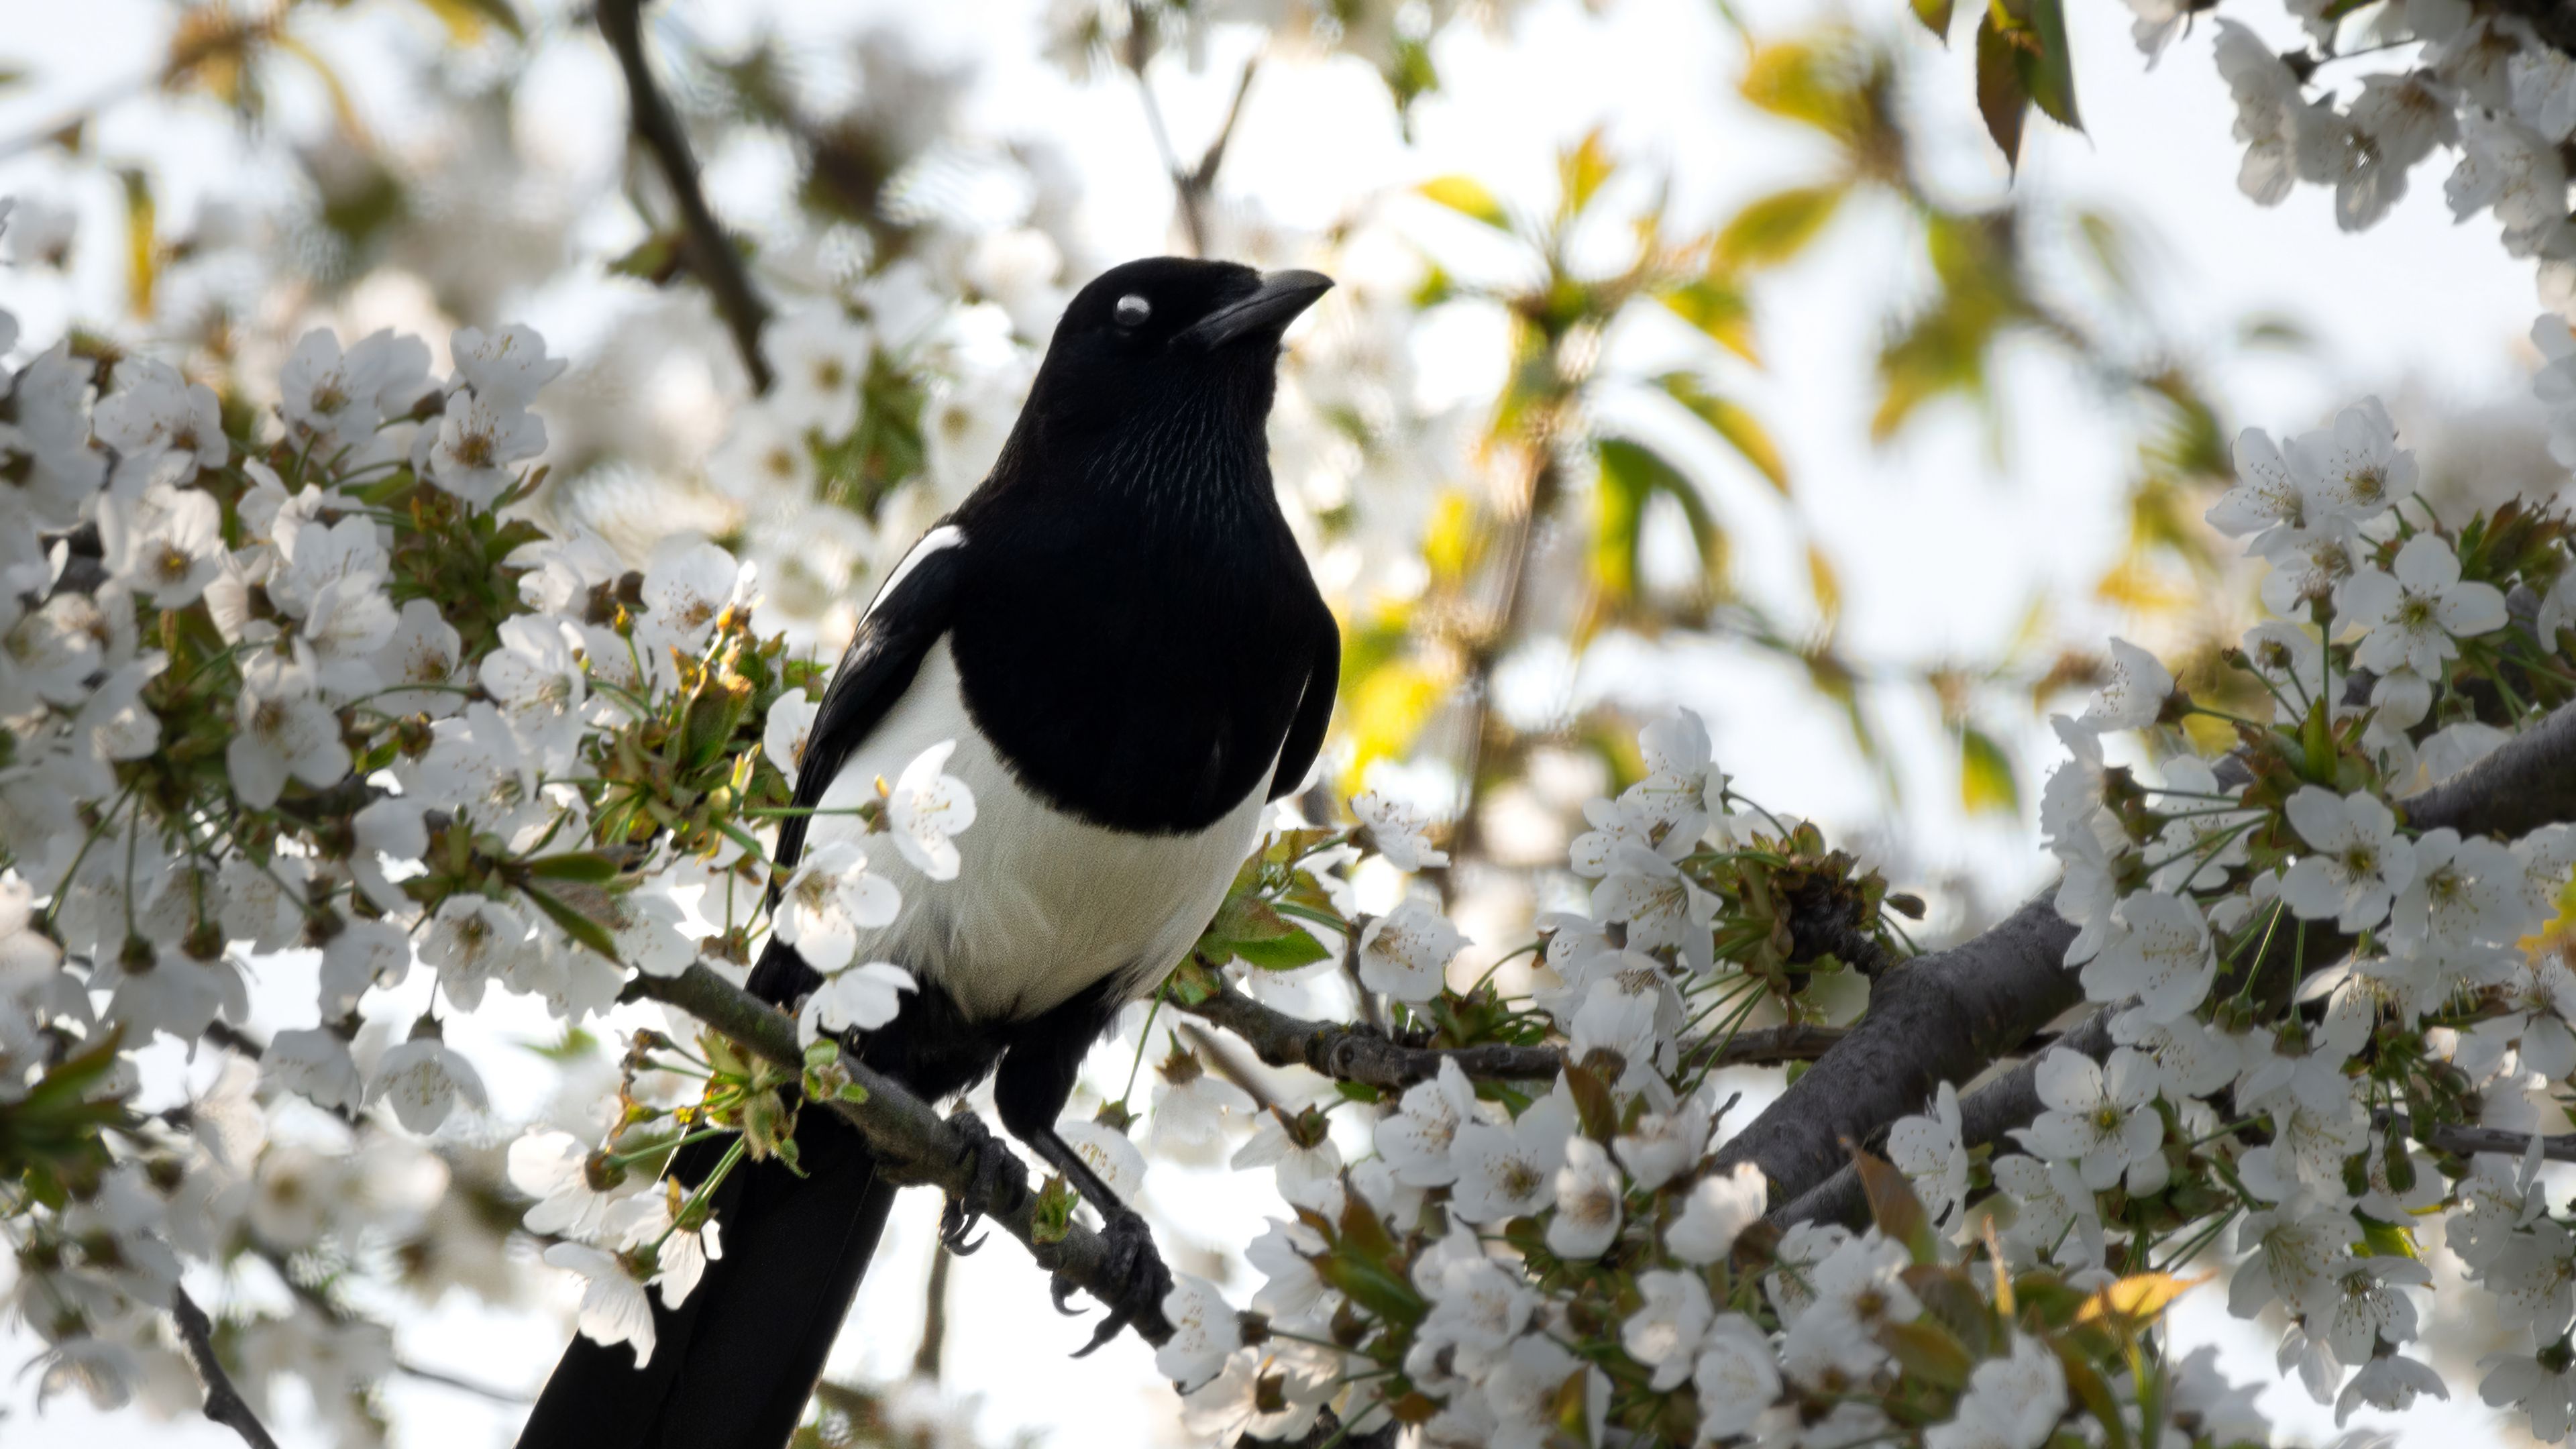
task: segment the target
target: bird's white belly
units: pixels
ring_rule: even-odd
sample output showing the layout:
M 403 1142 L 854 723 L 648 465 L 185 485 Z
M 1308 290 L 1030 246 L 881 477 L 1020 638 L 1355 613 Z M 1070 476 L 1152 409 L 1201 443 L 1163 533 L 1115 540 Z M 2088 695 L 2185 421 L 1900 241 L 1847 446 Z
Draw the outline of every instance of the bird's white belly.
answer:
M 970 1020 L 1022 1020 L 1037 1015 L 1112 973 L 1125 973 L 1124 994 L 1142 994 L 1179 961 L 1213 914 L 1257 834 L 1269 775 L 1216 824 L 1193 834 L 1142 836 L 1115 831 L 1057 812 L 1019 785 L 966 713 L 948 640 L 944 637 L 925 656 L 915 680 L 843 766 L 821 801 L 824 810 L 844 809 L 874 798 L 877 778 L 894 781 L 913 757 L 947 739 L 957 744 L 944 769 L 967 785 L 975 800 L 975 822 L 954 840 L 962 863 L 956 880 L 931 881 L 903 860 L 884 835 L 865 836 L 855 816 L 816 815 L 807 848 L 835 839 L 861 839 L 873 870 L 898 886 L 904 903 L 893 924 L 861 936 L 856 960 L 888 960 L 946 988 Z

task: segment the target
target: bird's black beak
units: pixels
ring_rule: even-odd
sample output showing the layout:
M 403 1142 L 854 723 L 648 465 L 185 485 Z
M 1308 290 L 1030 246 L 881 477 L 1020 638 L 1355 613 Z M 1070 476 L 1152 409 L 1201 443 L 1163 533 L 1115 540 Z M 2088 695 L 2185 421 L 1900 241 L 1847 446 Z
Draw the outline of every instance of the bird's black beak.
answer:
M 1275 340 L 1288 324 L 1334 285 L 1332 278 L 1306 269 L 1266 272 L 1255 292 L 1210 314 L 1178 335 L 1211 351 L 1244 338 L 1261 335 Z

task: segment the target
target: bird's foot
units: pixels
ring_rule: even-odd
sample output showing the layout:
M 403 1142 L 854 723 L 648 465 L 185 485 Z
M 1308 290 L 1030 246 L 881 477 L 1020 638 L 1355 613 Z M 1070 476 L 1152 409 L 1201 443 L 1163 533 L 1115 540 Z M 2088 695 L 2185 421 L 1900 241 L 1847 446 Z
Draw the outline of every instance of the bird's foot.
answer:
M 1026 1168 L 1019 1159 L 970 1109 L 959 1107 L 948 1120 L 968 1141 L 963 1154 L 971 1164 L 974 1200 L 1007 1210 L 1026 1194 Z M 984 1242 L 984 1237 L 967 1238 L 983 1217 L 983 1210 L 952 1194 L 946 1198 L 940 1226 L 940 1242 L 952 1253 L 962 1257 L 978 1250 Z
M 1140 1214 L 1122 1207 L 1107 1214 L 1101 1236 L 1109 1252 L 1104 1275 L 1110 1286 L 1106 1297 L 1095 1291 L 1109 1312 L 1087 1344 L 1072 1356 L 1085 1357 L 1116 1337 L 1128 1324 L 1158 1312 L 1173 1286 L 1172 1275 L 1160 1257 L 1150 1229 Z M 1065 1300 L 1081 1286 L 1059 1272 L 1050 1288 L 1058 1311 L 1072 1313 Z

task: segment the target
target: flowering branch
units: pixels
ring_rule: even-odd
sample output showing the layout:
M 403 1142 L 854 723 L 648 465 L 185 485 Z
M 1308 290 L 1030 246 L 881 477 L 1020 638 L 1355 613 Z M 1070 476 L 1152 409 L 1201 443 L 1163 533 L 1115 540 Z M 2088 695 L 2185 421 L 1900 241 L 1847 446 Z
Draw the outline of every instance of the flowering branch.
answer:
M 896 1182 L 937 1187 L 1026 1245 L 1040 1265 L 1069 1279 L 1106 1303 L 1115 1293 L 1108 1248 L 1099 1235 L 1078 1224 L 1069 1224 L 1061 1238 L 1049 1243 L 1038 1237 L 1037 1194 L 1026 1187 L 996 1195 L 984 1191 L 968 1140 L 910 1090 L 845 1053 L 841 1062 L 851 1081 L 866 1091 L 865 1101 L 832 1100 L 826 1105 L 857 1129 Z M 803 1066 L 794 1019 L 731 983 L 700 963 L 673 977 L 637 976 L 630 991 L 683 1009 L 752 1052 L 784 1067 Z M 1138 1316 L 1133 1327 L 1149 1344 L 1160 1345 L 1171 1336 L 1171 1327 L 1159 1310 Z
M 774 375 L 761 350 L 761 335 L 770 311 L 752 285 L 739 253 L 706 202 L 698 177 L 698 168 L 678 116 L 654 80 L 644 51 L 640 20 L 641 0 L 604 0 L 595 8 L 599 30 L 618 59 L 630 97 L 633 128 L 666 179 L 680 213 L 690 265 L 708 289 L 733 338 L 756 393 L 767 393 Z
M 233 1429 L 251 1449 L 277 1449 L 276 1442 L 235 1386 L 214 1351 L 211 1321 L 183 1287 L 173 1290 L 171 1311 L 186 1350 L 205 1388 L 203 1412 L 206 1419 Z
M 1829 1052 L 1720 1154 L 1721 1164 L 1750 1160 L 1763 1167 L 1782 1206 L 1771 1215 L 1781 1225 L 1813 1220 L 1858 1223 L 1868 1215 L 1861 1179 L 1847 1160 L 1818 1173 L 1822 1144 L 1840 1157 L 1902 1114 L 1916 1110 L 1939 1081 L 1965 1081 L 2021 1045 L 2048 1020 L 2083 998 L 2080 979 L 2061 962 L 2076 929 L 2056 916 L 2051 889 L 1962 947 L 1917 961 L 1879 981 L 1868 1011 L 1841 1048 Z M 2454 778 L 2403 803 L 2411 826 L 2514 836 L 2576 817 L 2576 704 L 2562 706 Z M 2036 1055 L 1960 1099 L 1963 1144 L 1995 1143 L 2040 1115 Z M 2308 927 L 2304 946 L 2293 932 L 2264 956 L 2265 967 L 2297 956 L 2311 973 L 2337 963 L 2351 947 L 2350 939 Z M 2443 1125 L 2424 1144 L 2461 1154 L 2523 1151 L 2528 1135 Z M 2059 1038 L 2056 1044 L 2100 1061 L 2112 1052 L 2111 1010 L 2103 1010 Z M 2561 1158 L 2557 1139 L 2545 1139 L 2544 1156 L 2576 1161 L 2576 1135 Z M 1951 1036 L 1943 1024 L 1955 1020 L 1968 1029 Z M 1989 1051 L 1999 1033 L 2014 1039 Z

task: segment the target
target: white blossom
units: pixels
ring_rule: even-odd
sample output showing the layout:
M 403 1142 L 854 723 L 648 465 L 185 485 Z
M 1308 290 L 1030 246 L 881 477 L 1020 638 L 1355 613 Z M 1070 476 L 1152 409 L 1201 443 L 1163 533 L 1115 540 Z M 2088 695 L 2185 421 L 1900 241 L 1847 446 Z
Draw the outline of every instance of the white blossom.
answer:
M 1574 1125 L 1571 1102 L 1559 1093 L 1540 1098 L 1507 1126 L 1472 1119 L 1457 1128 L 1451 1156 L 1458 1175 L 1452 1190 L 1452 1210 L 1471 1223 L 1495 1223 L 1540 1211 L 1553 1203 L 1558 1169 L 1565 1165 Z
M 2151 1195 L 2166 1184 L 2167 1164 L 2161 1150 L 2165 1124 L 2153 1107 L 2158 1076 L 2152 1060 L 2128 1048 L 2116 1049 L 2103 1066 L 2079 1052 L 2057 1047 L 2040 1060 L 2036 1075 L 2037 1093 L 2046 1108 L 2029 1128 L 2015 1129 L 2014 1138 L 2046 1160 L 2073 1162 L 2088 1188 L 2100 1192 L 2124 1181 L 2131 1195 Z
M 1725 1174 L 1712 1173 L 1695 1181 L 1681 1213 L 1666 1233 L 1665 1244 L 1674 1257 L 1693 1265 L 1707 1265 L 1728 1257 L 1738 1236 L 1767 1212 L 1768 1185 L 1757 1164 L 1741 1161 Z
M 656 1328 L 643 1283 L 633 1276 L 618 1256 L 583 1243 L 559 1242 L 548 1246 L 542 1256 L 547 1265 L 577 1273 L 585 1280 L 578 1318 L 579 1332 L 604 1346 L 630 1343 L 638 1368 L 649 1360 L 656 1343 Z
M 1444 990 L 1446 965 L 1468 942 L 1434 906 L 1419 898 L 1408 898 L 1387 914 L 1369 921 L 1360 935 L 1358 964 L 1360 980 L 1366 988 L 1415 1004 L 1431 1002 Z
M 416 1133 L 430 1133 L 445 1121 L 460 1100 L 472 1111 L 484 1111 L 487 1098 L 479 1075 L 470 1064 L 434 1035 L 416 1037 L 389 1048 L 378 1062 L 368 1090 L 368 1100 L 389 1102 L 402 1126 Z
M 820 972 L 834 971 L 847 964 L 856 952 L 860 932 L 891 924 L 900 908 L 900 896 L 893 884 L 869 872 L 865 852 L 853 841 L 832 841 L 812 849 L 784 886 L 772 927 L 780 941 L 795 947 L 808 966 Z
M 1551 1252 L 1567 1260 L 1597 1259 L 1615 1241 L 1624 1218 L 1623 1181 L 1620 1172 L 1601 1145 L 1590 1138 L 1574 1134 L 1564 1143 L 1563 1162 L 1555 1174 L 1553 1198 L 1556 1207 L 1545 1237 Z
M 1650 1387 L 1657 1392 L 1669 1391 L 1690 1376 L 1716 1314 L 1707 1289 L 1697 1274 L 1664 1270 L 1652 1270 L 1638 1274 L 1636 1284 L 1643 1303 L 1621 1326 L 1621 1343 L 1631 1358 L 1651 1369 Z
M 1373 790 L 1351 798 L 1350 807 L 1379 853 L 1400 870 L 1416 871 L 1450 864 L 1447 853 L 1430 847 L 1426 837 L 1432 823 L 1424 813 Z
M 868 962 L 828 972 L 824 983 L 807 997 L 797 1016 L 801 1044 L 810 1045 L 826 1033 L 838 1034 L 850 1031 L 871 1031 L 893 1020 L 900 1010 L 900 993 L 918 989 L 912 973 L 888 962 Z
M 2361 667 L 2382 671 L 2404 667 L 2430 679 L 2442 674 L 2444 663 L 2458 654 L 2456 638 L 2494 631 L 2507 620 L 2503 596 L 2492 584 L 2462 581 L 2459 562 L 2450 545 L 2435 534 L 2416 534 L 2396 555 L 2393 574 L 2367 567 L 2358 570 L 2340 586 L 2337 603 L 2348 622 L 2367 631 L 2355 649 L 2355 660 Z
M 941 741 L 907 763 L 886 801 L 886 816 L 893 842 L 903 859 L 933 881 L 955 880 L 962 862 L 952 838 L 974 824 L 976 812 L 972 793 L 962 781 L 942 772 L 955 747 L 955 741 Z
M 2397 893 L 2411 884 L 2415 873 L 2414 845 L 2397 834 L 2393 813 L 2382 800 L 2364 791 L 2342 796 L 2310 784 L 2297 790 L 2284 805 L 2289 821 L 2313 853 L 2301 856 L 2281 882 L 2281 900 L 2302 919 L 2334 918 L 2340 930 L 2356 932 L 2385 920 Z

